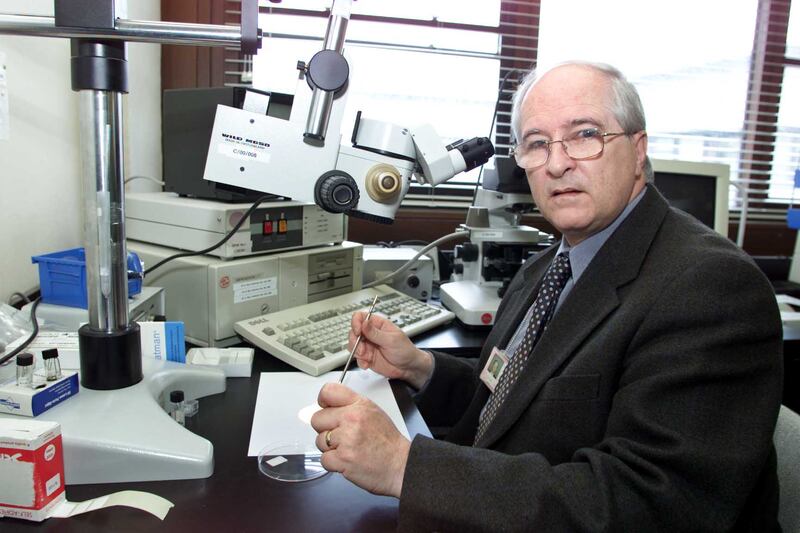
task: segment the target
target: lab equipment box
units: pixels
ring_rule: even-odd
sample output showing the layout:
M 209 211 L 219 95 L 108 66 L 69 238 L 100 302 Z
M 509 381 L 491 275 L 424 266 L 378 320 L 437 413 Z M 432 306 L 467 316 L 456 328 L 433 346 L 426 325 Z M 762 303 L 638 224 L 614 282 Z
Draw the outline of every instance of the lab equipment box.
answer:
M 418 249 L 407 247 L 399 247 L 391 248 L 376 246 L 364 246 L 363 284 L 374 282 L 400 268 L 418 254 Z M 402 274 L 394 277 L 388 284 L 397 290 L 422 301 L 427 301 L 431 296 L 434 278 L 438 280 L 435 262 L 428 255 L 422 255 L 415 264 Z
M 152 321 L 157 317 L 165 315 L 164 291 L 161 287 L 141 287 L 141 292 L 128 298 L 129 318 L 131 322 Z M 89 321 L 88 309 L 40 303 L 36 312 L 37 317 L 57 329 L 65 331 L 77 331 L 81 326 Z M 28 303 L 22 310 L 29 313 L 33 303 Z
M 222 245 L 209 251 L 208 255 L 229 259 L 340 243 L 345 240 L 346 222 L 343 214 L 330 213 L 313 204 L 307 204 L 291 201 L 270 201 L 262 203 L 244 220 L 241 220 L 252 204 L 242 203 L 232 203 L 181 197 L 175 194 L 164 192 L 132 193 L 126 195 L 126 231 L 128 239 L 179 249 L 192 251 L 206 249 L 219 242 L 241 222 L 237 231 Z
M 360 289 L 362 282 L 363 248 L 361 244 L 346 241 L 340 244 L 279 253 L 226 260 L 208 256 L 181 257 L 166 264 L 146 276 L 145 281 L 164 288 L 167 319 L 184 322 L 186 340 L 198 346 L 225 347 L 240 343 L 241 339 L 234 330 L 234 322 L 347 293 Z M 152 265 L 176 253 L 175 249 L 129 240 L 128 249 L 136 252 L 147 265 Z

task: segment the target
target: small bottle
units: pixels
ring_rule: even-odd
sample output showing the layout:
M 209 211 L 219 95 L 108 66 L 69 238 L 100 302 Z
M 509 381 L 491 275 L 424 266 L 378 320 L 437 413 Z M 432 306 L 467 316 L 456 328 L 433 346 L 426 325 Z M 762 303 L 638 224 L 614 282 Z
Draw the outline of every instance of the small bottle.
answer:
M 53 381 L 61 379 L 62 375 L 58 351 L 57 349 L 53 348 L 42 351 L 42 357 L 44 361 L 45 371 L 47 381 Z
M 185 425 L 184 396 L 184 392 L 181 390 L 175 390 L 170 392 L 170 397 L 169 414 L 181 425 Z
M 17 368 L 17 375 L 16 373 L 17 386 L 22 387 L 32 387 L 33 383 L 34 359 L 32 353 L 23 353 L 16 356 Z

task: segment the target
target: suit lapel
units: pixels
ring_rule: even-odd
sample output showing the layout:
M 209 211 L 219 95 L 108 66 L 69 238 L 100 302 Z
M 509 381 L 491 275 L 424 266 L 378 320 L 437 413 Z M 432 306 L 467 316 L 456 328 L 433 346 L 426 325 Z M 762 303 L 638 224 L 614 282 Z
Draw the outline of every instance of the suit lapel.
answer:
M 487 448 L 504 434 L 515 423 L 538 393 L 543 385 L 565 364 L 583 342 L 595 329 L 619 304 L 617 292 L 620 287 L 635 279 L 650 245 L 668 210 L 667 203 L 654 187 L 648 185 L 648 189 L 641 201 L 604 244 L 564 301 L 537 344 L 520 377 L 481 440 L 476 445 Z M 531 286 L 537 286 L 549 262 L 530 274 L 539 276 Z M 532 290 L 531 302 L 526 302 L 520 322 L 536 293 Z

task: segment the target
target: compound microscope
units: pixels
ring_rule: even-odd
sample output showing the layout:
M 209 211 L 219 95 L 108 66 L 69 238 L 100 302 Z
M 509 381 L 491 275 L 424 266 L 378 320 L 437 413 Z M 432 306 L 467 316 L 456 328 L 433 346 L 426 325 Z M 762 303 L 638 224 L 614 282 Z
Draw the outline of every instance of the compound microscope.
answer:
M 459 226 L 469 231 L 469 242 L 455 246 L 453 253 L 454 261 L 451 281 L 440 285 L 440 296 L 442 304 L 454 313 L 464 325 L 476 327 L 492 325 L 501 299 L 510 281 L 527 258 L 553 241 L 552 236 L 520 223 L 522 215 L 533 210 L 531 194 L 523 171 L 516 166 L 513 159 L 496 157 L 495 162 L 496 169 L 484 169 L 485 179 L 482 187 L 476 191 L 475 201 L 469 209 L 466 223 Z

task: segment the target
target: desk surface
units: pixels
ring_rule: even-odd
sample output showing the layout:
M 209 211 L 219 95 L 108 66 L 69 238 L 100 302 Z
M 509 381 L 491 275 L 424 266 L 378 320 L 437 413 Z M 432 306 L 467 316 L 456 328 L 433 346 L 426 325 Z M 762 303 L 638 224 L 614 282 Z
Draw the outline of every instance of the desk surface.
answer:
M 108 508 L 67 519 L 51 519 L 41 523 L 5 518 L 0 519 L 0 530 L 4 532 L 36 530 L 65 532 L 154 531 L 182 532 L 193 531 L 304 531 L 390 531 L 396 529 L 398 502 L 394 498 L 374 496 L 352 484 L 339 474 L 330 474 L 320 479 L 295 484 L 275 481 L 259 473 L 255 458 L 247 457 L 247 453 L 260 372 L 290 371 L 295 369 L 262 352 L 257 352 L 251 378 L 229 378 L 226 393 L 200 399 L 200 413 L 187 421 L 187 428 L 213 442 L 215 462 L 214 474 L 208 479 L 71 486 L 66 487 L 67 500 L 80 501 L 123 490 L 140 490 L 157 494 L 175 503 L 163 522 L 145 512 L 124 507 Z M 430 434 L 403 384 L 393 382 L 392 387 L 410 433 Z

